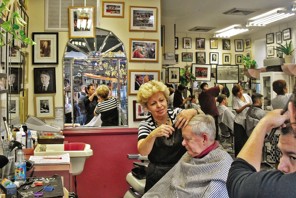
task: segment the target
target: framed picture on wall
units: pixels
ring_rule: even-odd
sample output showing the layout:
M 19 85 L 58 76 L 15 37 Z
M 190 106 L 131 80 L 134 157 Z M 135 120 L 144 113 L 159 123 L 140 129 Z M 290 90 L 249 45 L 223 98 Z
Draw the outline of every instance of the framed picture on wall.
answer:
M 182 52 L 182 62 L 193 62 L 193 53 L 191 52 Z
M 211 79 L 211 65 L 201 64 L 192 64 L 192 73 L 195 77 L 196 79 L 194 80 L 199 81 L 210 81 Z
M 177 64 L 179 61 L 179 54 L 175 54 L 175 60 Z
M 196 63 L 199 64 L 206 64 L 206 53 L 204 52 L 196 52 Z
M 140 39 L 130 38 L 130 62 L 158 62 L 158 40 L 152 39 Z
M 210 41 L 210 49 L 218 49 L 218 39 L 214 38 L 211 38 Z
M 36 43 L 36 44 L 32 46 L 32 64 L 58 64 L 58 33 L 56 32 L 46 32 L 48 33 L 40 32 L 33 32 L 32 34 L 32 38 Z
M 199 50 L 204 50 L 205 48 L 205 38 L 196 38 L 196 49 Z
M 129 70 L 128 81 L 129 82 L 128 91 L 129 95 L 136 95 L 139 89 L 142 84 L 151 80 L 160 80 L 160 71 L 158 70 Z
M 158 16 L 157 7 L 142 7 L 130 6 L 130 10 L 129 29 L 131 31 L 144 31 L 157 32 L 158 20 L 157 22 Z
M 267 46 L 267 56 L 274 56 L 274 46 Z
M 8 87 L 9 93 L 14 94 L 18 94 L 20 92 L 22 84 L 22 79 L 23 75 L 22 72 L 22 68 L 16 67 L 9 67 L 8 83 Z
M 281 32 L 277 32 L 276 35 L 276 42 L 277 44 L 281 44 L 282 42 L 282 33 Z
M 183 40 L 183 49 L 191 49 L 192 47 L 192 39 L 188 37 L 184 37 Z
M 50 68 L 45 68 L 34 68 L 34 93 L 47 93 L 45 94 L 52 93 L 56 93 L 56 80 L 55 69 L 54 67 Z
M 273 44 L 274 42 L 274 33 L 270 33 L 266 34 L 266 44 Z
M 284 29 L 282 32 L 282 36 L 284 41 L 292 39 L 291 38 L 291 28 L 286 28 L 288 29 Z
M 244 50 L 244 44 L 242 39 L 236 39 L 234 40 L 235 46 L 235 52 L 243 52 Z
M 245 48 L 247 49 L 251 48 L 251 39 L 245 39 Z
M 54 118 L 55 116 L 55 114 L 54 109 L 55 111 L 54 102 L 54 95 L 37 95 L 34 97 L 35 111 L 35 116 L 39 118 Z
M 139 102 L 138 104 L 136 100 L 133 100 L 133 121 L 140 121 L 146 119 L 149 113 L 147 109 L 145 109 Z
M 235 54 L 235 64 L 239 64 L 237 65 L 242 64 L 242 60 L 243 56 L 242 54 Z
M 175 49 L 178 49 L 178 44 L 179 40 L 178 37 L 175 37 L 174 41 Z
M 168 83 L 179 83 L 180 81 L 180 68 L 178 67 L 169 67 L 168 70 Z
M 227 65 L 231 64 L 231 54 L 229 53 L 223 53 L 222 56 L 222 63 L 225 64 L 229 64 Z
M 231 43 L 230 39 L 222 39 L 222 44 L 223 50 L 231 50 Z
M 8 101 L 8 112 L 10 116 L 10 119 L 13 119 L 19 116 L 19 95 L 13 95 L 15 94 L 11 95 Z
M 123 18 L 124 16 L 124 2 L 117 2 L 103 1 L 102 12 L 102 16 L 104 17 L 108 17 Z
M 216 82 L 219 83 L 238 83 L 239 75 L 239 66 L 237 65 L 217 65 L 216 70 Z
M 94 13 L 94 7 L 90 6 L 85 6 L 87 7 L 69 7 L 69 37 L 72 38 L 91 38 L 95 37 L 95 27 L 94 22 L 95 24 L 94 18 L 95 20 Z
M 217 52 L 210 52 L 209 56 L 210 54 L 209 58 L 210 56 L 210 64 L 215 64 L 215 65 L 219 64 L 219 53 Z

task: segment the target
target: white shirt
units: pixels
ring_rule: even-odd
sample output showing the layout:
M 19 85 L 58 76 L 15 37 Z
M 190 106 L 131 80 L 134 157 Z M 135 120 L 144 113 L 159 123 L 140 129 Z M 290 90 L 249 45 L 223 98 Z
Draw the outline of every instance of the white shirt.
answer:
M 248 103 L 252 104 L 252 100 L 250 96 L 248 94 L 244 93 L 243 96 L 245 98 L 245 102 L 241 100 L 237 97 L 233 97 L 232 103 L 232 107 L 234 110 L 239 109 L 243 106 L 247 105 Z M 249 108 L 248 106 L 247 108 L 246 108 L 241 112 L 236 114 L 235 119 L 235 123 L 239 124 L 243 126 L 245 129 L 245 124 L 246 114 Z

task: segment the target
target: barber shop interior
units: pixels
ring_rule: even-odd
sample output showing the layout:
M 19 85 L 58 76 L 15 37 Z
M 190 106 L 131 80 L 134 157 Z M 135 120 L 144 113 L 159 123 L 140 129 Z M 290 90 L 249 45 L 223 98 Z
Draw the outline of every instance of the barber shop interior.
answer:
M 296 53 L 296 2 L 292 0 L 207 1 L 193 0 L 0 0 L 0 7 L 0 61 L 0 130 L 1 134 L 0 149 L 0 196 L 9 198 L 42 197 L 97 198 L 145 198 L 202 197 L 207 198 L 272 197 L 296 197 Z

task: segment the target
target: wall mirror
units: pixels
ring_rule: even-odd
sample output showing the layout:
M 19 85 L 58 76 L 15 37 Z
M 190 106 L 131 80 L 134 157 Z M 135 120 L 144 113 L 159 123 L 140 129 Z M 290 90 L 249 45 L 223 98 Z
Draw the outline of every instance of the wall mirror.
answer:
M 96 28 L 96 34 L 95 38 L 71 38 L 67 43 L 64 55 L 63 67 L 64 87 L 64 122 L 65 126 L 80 127 L 100 127 L 102 122 L 101 123 L 100 115 L 94 117 L 90 122 L 86 122 L 86 114 L 93 114 L 93 112 L 86 112 L 85 109 L 86 109 L 84 101 L 88 94 L 85 91 L 88 85 L 93 84 L 95 89 L 99 86 L 103 84 L 107 85 L 110 90 L 109 96 L 117 99 L 118 104 L 118 120 L 119 126 L 127 126 L 127 74 L 127 65 L 126 54 L 124 46 L 120 39 L 110 31 L 98 28 Z

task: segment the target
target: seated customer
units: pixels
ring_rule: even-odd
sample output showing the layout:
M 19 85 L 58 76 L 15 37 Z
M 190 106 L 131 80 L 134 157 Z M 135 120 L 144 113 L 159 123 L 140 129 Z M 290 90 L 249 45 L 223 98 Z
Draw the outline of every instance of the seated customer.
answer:
M 229 132 L 231 132 L 233 133 L 234 122 L 235 116 L 232 111 L 228 108 L 228 102 L 227 97 L 225 94 L 221 94 L 217 97 L 217 101 L 219 104 L 217 107 L 219 113 L 218 120 L 219 127 L 223 136 L 230 136 Z
M 215 127 L 215 122 L 212 116 L 208 115 L 201 114 L 193 116 L 188 125 L 182 129 L 183 140 L 182 144 L 186 147 L 187 151 L 175 166 L 144 195 L 143 197 L 206 197 L 210 198 L 215 197 L 223 198 L 228 197 L 226 186 L 226 180 L 232 159 L 230 155 L 220 147 L 218 143 L 215 139 L 216 130 Z
M 282 110 L 278 109 L 267 113 L 259 122 L 253 131 L 251 135 L 233 163 L 230 169 L 227 181 L 227 187 L 229 196 L 234 198 L 249 197 L 271 198 L 296 197 L 296 190 L 295 186 L 296 176 L 296 135 L 296 83 L 294 89 L 294 99 L 289 102 L 288 111 L 282 115 Z M 281 151 L 281 155 L 280 162 L 278 166 L 278 170 L 260 171 L 262 148 L 266 134 L 274 128 L 280 127 L 280 126 L 284 127 L 280 136 L 278 146 Z M 288 119 L 291 123 L 283 125 Z
M 284 80 L 277 80 L 273 82 L 272 87 L 274 92 L 277 93 L 277 96 L 271 100 L 271 104 L 273 109 L 282 109 L 286 106 L 285 105 L 289 99 L 292 94 L 291 93 L 287 93 L 288 90 L 286 81 Z
M 255 127 L 258 123 L 266 114 L 266 113 L 262 108 L 262 95 L 258 93 L 256 93 L 252 95 L 252 100 L 253 104 L 248 110 L 246 114 L 246 132 L 249 137 Z
M 97 115 L 101 114 L 102 126 L 117 126 L 119 125 L 118 108 L 118 104 L 117 99 L 113 97 L 109 97 L 109 93 L 110 91 L 108 86 L 106 85 L 101 85 L 96 89 L 96 93 L 98 97 L 99 97 L 98 102 L 94 111 L 94 114 Z

